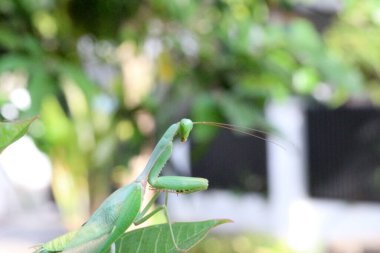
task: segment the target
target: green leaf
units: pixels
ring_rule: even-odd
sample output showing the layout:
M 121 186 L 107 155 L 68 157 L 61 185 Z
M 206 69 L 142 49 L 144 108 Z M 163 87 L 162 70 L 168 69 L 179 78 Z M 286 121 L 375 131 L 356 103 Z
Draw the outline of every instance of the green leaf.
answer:
M 293 86 L 296 91 L 302 94 L 311 94 L 318 84 L 320 80 L 317 72 L 315 68 L 309 67 L 302 67 L 293 73 Z
M 159 224 L 131 231 L 123 235 L 120 239 L 116 241 L 116 253 L 170 253 L 179 252 L 174 245 L 171 238 L 168 224 Z M 177 245 L 182 249 L 187 251 L 201 241 L 207 234 L 209 230 L 217 226 L 232 221 L 225 219 L 218 220 L 210 220 L 198 222 L 179 222 L 172 225 Z
M 25 135 L 30 125 L 37 117 L 33 117 L 33 118 L 22 121 L 10 122 L 0 122 L 0 152 L 1 152 L 8 146 L 20 138 L 24 135 Z
M 21 55 L 15 54 L 7 54 L 2 56 L 0 60 L 0 72 L 2 72 L 17 69 L 27 70 L 30 66 L 30 58 Z

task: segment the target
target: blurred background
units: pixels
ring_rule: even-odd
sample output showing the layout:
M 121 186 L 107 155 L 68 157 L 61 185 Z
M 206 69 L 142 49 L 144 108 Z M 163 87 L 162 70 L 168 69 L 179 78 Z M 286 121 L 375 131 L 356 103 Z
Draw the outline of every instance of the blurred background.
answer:
M 217 121 L 267 131 L 266 141 L 206 126 L 196 126 L 187 145 L 176 144 L 172 159 L 164 173 L 207 177 L 210 181 L 210 191 L 188 195 L 170 196 L 169 209 L 173 220 L 198 220 L 212 218 L 229 218 L 235 222 L 220 227 L 191 252 L 218 252 L 259 253 L 281 252 L 350 253 L 380 252 L 380 43 L 380 2 L 376 0 L 207 0 L 203 1 L 173 0 L 123 0 L 0 0 L 0 119 L 14 120 L 40 114 L 40 119 L 32 125 L 29 134 L 3 152 L 0 157 L 0 252 L 32 252 L 31 246 L 49 240 L 66 231 L 79 227 L 111 192 L 134 179 L 144 166 L 156 142 L 169 125 L 184 117 L 197 121 Z

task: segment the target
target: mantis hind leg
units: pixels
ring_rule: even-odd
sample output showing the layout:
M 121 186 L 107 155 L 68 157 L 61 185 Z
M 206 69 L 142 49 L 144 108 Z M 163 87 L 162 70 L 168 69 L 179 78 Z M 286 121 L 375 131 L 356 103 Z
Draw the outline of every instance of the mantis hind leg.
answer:
M 156 214 L 160 211 L 163 211 L 168 223 L 170 234 L 172 241 L 176 249 L 181 252 L 185 252 L 185 250 L 180 248 L 176 242 L 171 222 L 169 216 L 167 208 L 168 196 L 168 192 L 165 193 L 165 202 L 164 204 L 157 207 L 152 211 L 150 213 L 146 214 L 151 206 L 153 205 L 155 201 L 158 197 L 160 193 L 161 192 L 156 192 L 152 198 L 143 210 L 136 218 L 134 222 L 135 226 L 141 224 Z

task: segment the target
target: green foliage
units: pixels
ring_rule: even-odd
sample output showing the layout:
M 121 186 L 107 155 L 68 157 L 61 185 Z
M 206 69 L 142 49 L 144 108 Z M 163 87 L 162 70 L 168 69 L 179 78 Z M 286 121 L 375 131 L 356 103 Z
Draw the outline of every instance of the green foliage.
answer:
M 343 104 L 353 94 L 361 89 L 361 76 L 357 69 L 347 64 L 326 46 L 322 37 L 308 21 L 300 18 L 286 19 L 276 22 L 272 20 L 271 15 L 277 9 L 261 1 L 214 1 L 181 10 L 186 19 L 176 19 L 176 26 L 172 26 L 164 20 L 169 13 L 151 13 L 152 17 L 162 20 L 161 24 L 151 23 L 151 29 L 159 29 L 159 38 L 163 49 L 158 58 L 165 57 L 166 70 L 171 68 L 174 74 L 170 80 L 163 78 L 170 85 L 170 91 L 159 99 L 155 98 L 155 103 L 166 110 L 154 111 L 159 119 L 165 119 L 169 117 L 176 118 L 178 114 L 190 113 L 193 120 L 198 121 L 208 120 L 210 108 L 197 105 L 199 97 L 207 97 L 210 105 L 217 121 L 227 121 L 231 123 L 261 127 L 263 110 L 268 101 L 285 99 L 293 95 L 300 95 L 312 99 L 318 98 L 319 91 L 327 85 L 332 92 L 321 101 L 336 106 Z M 140 27 L 125 27 L 131 32 Z M 182 101 L 183 107 L 171 106 Z M 153 36 L 147 32 L 145 40 Z M 166 73 L 158 71 L 158 77 Z
M 130 231 L 123 235 L 120 239 L 116 241 L 116 253 L 123 253 L 156 252 L 165 252 L 170 253 L 179 252 L 174 245 L 171 238 L 168 224 L 159 224 Z M 231 221 L 227 220 L 207 220 L 209 221 L 195 222 L 183 222 L 173 223 L 173 231 L 178 246 L 182 249 L 186 251 L 193 247 L 203 239 L 212 228 Z
M 369 91 L 366 95 L 376 104 L 380 104 L 380 55 L 378 48 L 380 47 L 380 39 L 377 35 L 380 31 L 380 2 L 375 0 L 361 1 L 346 0 L 344 2 L 343 11 L 337 20 L 329 30 L 326 35 L 326 40 L 328 45 L 340 58 L 346 60 L 351 66 L 356 66 L 360 69 L 364 76 L 367 89 Z M 348 83 L 352 85 L 354 78 L 350 72 L 346 78 Z M 338 71 L 342 72 L 346 70 L 340 68 Z
M 30 119 L 21 121 L 11 122 L 0 122 L 0 152 L 1 152 L 7 147 L 11 144 L 16 141 L 24 135 L 25 135 L 30 125 L 36 118 L 36 117 Z

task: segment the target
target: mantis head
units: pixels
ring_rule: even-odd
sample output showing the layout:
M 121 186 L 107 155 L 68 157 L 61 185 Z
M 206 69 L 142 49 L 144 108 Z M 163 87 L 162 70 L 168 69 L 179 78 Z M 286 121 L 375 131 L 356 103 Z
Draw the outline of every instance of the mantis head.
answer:
M 187 139 L 193 127 L 193 122 L 189 119 L 182 119 L 180 122 L 179 133 L 179 137 L 180 135 L 181 142 L 185 142 Z

